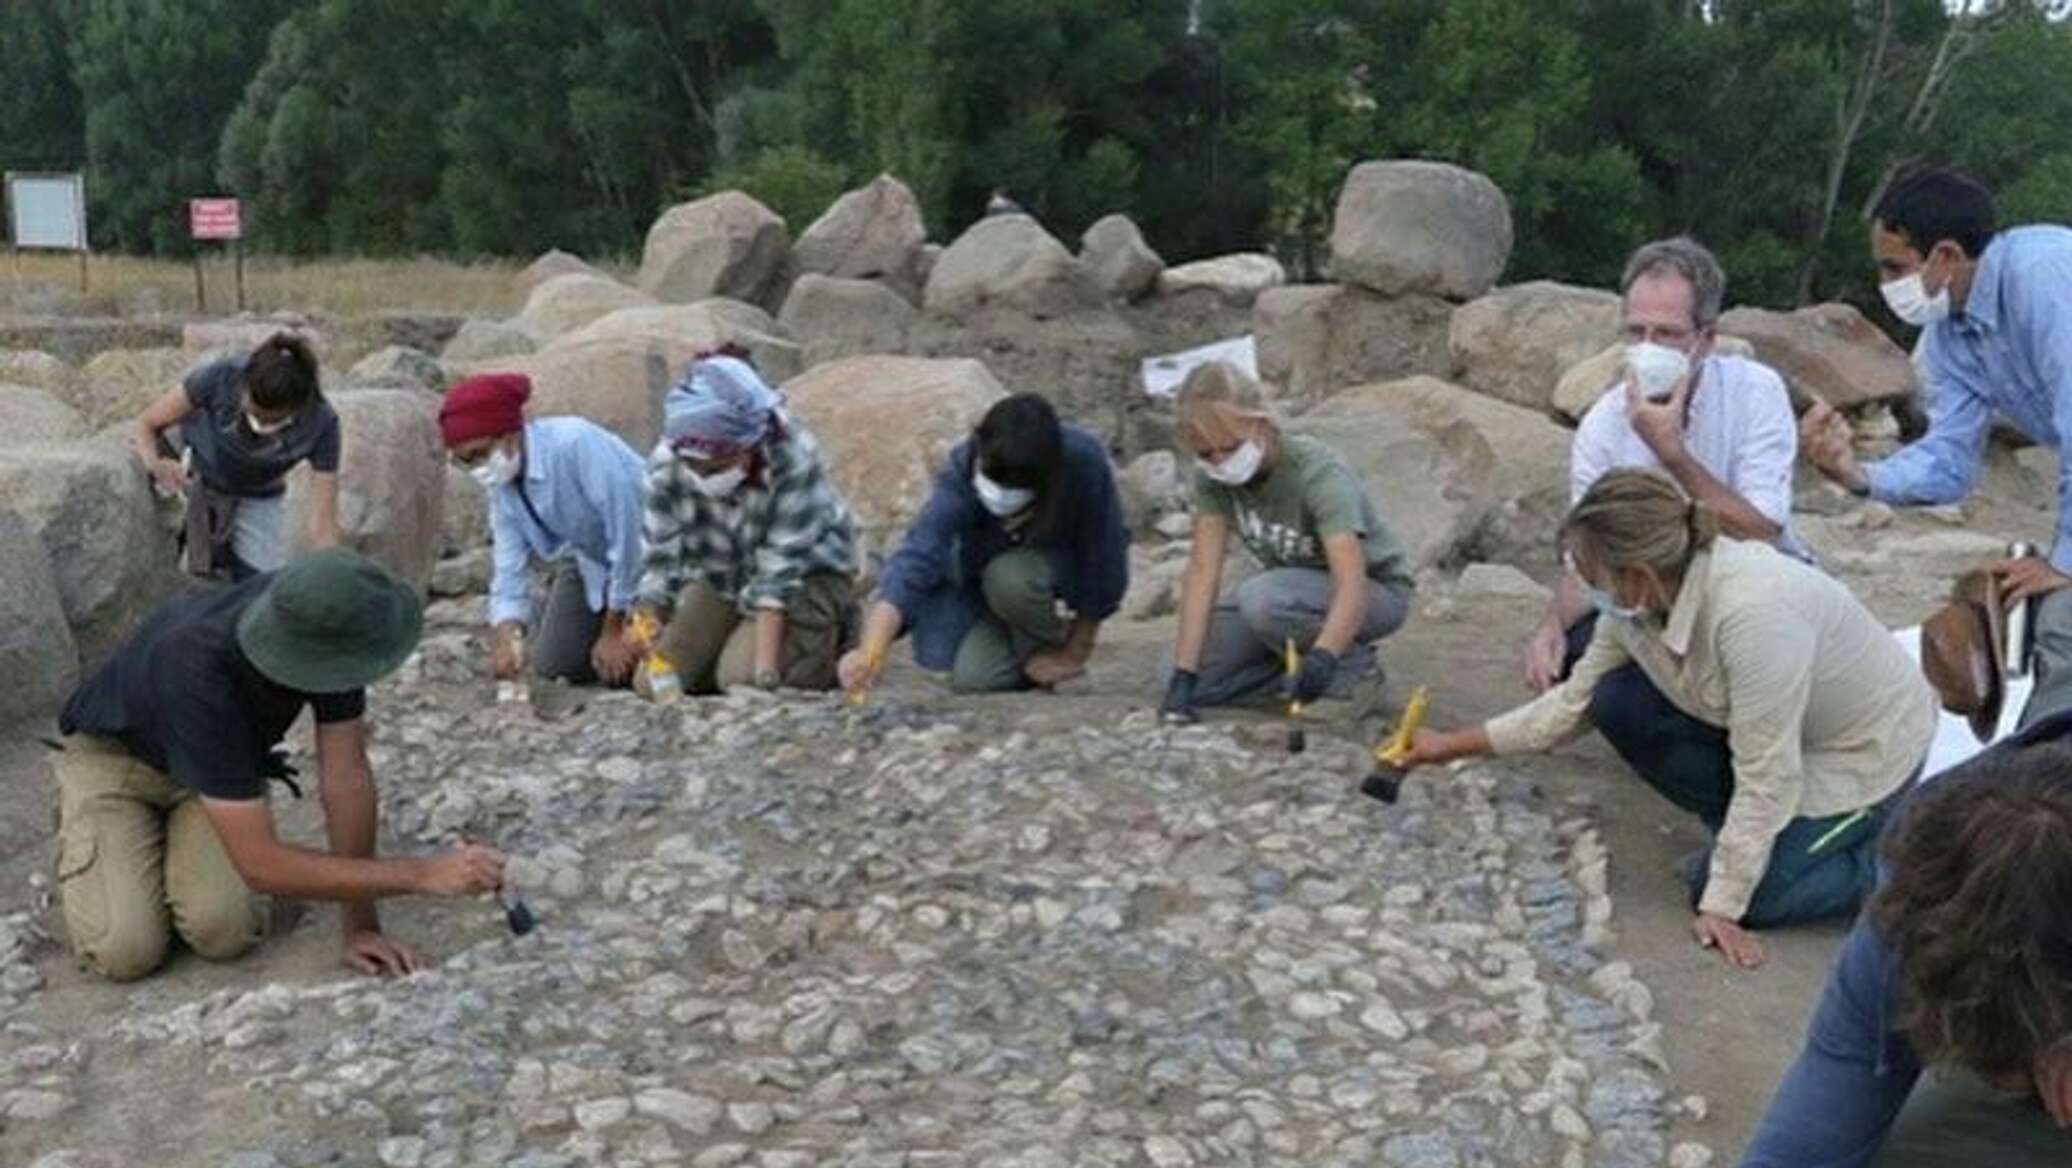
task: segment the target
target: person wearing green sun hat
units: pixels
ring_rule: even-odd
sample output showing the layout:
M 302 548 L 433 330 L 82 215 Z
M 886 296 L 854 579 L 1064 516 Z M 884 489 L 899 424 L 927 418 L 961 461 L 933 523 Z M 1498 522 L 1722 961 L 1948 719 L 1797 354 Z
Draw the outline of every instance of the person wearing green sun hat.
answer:
M 143 977 L 162 964 L 176 935 L 204 959 L 231 960 L 252 949 L 264 936 L 267 918 L 260 894 L 337 901 L 341 904 L 345 963 L 367 974 L 412 972 L 418 955 L 382 933 L 374 901 L 399 894 L 471 895 L 501 887 L 504 859 L 493 850 L 470 843 L 431 857 L 376 857 L 377 801 L 366 750 L 365 687 L 394 671 L 415 648 L 421 628 L 421 609 L 411 588 L 356 552 L 333 548 L 308 553 L 279 570 L 224 588 L 186 593 L 163 604 L 72 694 L 59 719 L 64 738 L 52 762 L 60 791 L 56 876 L 71 944 L 81 963 L 118 982 Z M 318 782 L 329 850 L 287 844 L 275 835 L 267 781 L 288 774 L 275 748 L 306 707 L 314 713 Z

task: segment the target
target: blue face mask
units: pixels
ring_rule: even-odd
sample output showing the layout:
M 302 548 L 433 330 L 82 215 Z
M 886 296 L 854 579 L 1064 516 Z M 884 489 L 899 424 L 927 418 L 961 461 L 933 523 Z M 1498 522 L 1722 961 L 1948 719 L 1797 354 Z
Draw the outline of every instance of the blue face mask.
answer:
M 1643 615 L 1645 610 L 1637 606 L 1629 607 L 1619 605 L 1615 597 L 1610 591 L 1585 583 L 1584 590 L 1591 603 L 1601 615 L 1618 619 L 1637 620 Z

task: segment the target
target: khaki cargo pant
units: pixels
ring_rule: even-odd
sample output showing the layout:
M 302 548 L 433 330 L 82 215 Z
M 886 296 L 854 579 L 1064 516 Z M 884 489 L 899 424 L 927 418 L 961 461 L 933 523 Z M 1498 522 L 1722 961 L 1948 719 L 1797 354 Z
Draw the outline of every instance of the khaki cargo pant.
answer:
M 687 693 L 708 695 L 754 684 L 756 621 L 740 612 L 734 603 L 701 582 L 684 587 L 671 616 L 657 640 L 656 649 L 675 666 Z M 836 667 L 840 654 L 854 645 L 857 624 L 853 580 L 847 576 L 823 573 L 809 576 L 789 604 L 779 668 L 783 688 L 830 691 L 837 685 Z
M 196 796 L 131 755 L 119 742 L 88 735 L 70 735 L 51 757 L 59 788 L 59 819 L 56 874 L 71 945 L 82 964 L 120 982 L 147 976 L 165 960 L 174 932 L 204 959 L 229 960 L 248 952 L 265 936 L 268 917 L 263 901 L 242 882 Z

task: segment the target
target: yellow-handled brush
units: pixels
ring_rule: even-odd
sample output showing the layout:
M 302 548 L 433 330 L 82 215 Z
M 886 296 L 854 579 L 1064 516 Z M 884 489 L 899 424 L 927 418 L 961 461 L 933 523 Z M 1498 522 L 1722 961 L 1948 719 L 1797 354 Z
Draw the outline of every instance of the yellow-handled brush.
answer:
M 1361 792 L 1384 803 L 1396 803 L 1402 782 L 1407 773 L 1398 761 L 1410 748 L 1413 735 L 1421 726 L 1428 708 L 1429 696 L 1426 687 L 1417 687 L 1410 697 L 1394 731 L 1374 751 L 1375 767 L 1361 785 Z
M 1306 730 L 1301 724 L 1304 708 L 1302 703 L 1294 699 L 1293 692 L 1300 665 L 1300 659 L 1293 638 L 1285 640 L 1284 655 L 1284 664 L 1290 696 L 1287 708 L 1286 748 L 1289 754 L 1298 755 L 1306 750 Z

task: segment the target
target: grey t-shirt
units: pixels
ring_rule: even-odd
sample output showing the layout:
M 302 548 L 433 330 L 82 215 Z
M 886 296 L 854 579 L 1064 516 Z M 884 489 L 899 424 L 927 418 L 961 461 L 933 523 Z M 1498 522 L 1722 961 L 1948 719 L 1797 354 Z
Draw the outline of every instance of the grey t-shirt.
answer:
M 1252 554 L 1267 568 L 1287 567 L 1328 568 L 1322 542 L 1329 536 L 1346 533 L 1358 535 L 1366 554 L 1369 579 L 1408 588 L 1413 583 L 1408 554 L 1399 538 L 1380 519 L 1362 482 L 1325 444 L 1308 436 L 1283 434 L 1279 462 L 1265 479 L 1237 489 L 1211 481 L 1197 466 L 1195 473 L 1195 499 L 1198 512 L 1227 517 Z
M 287 472 L 306 459 L 317 472 L 335 472 L 340 464 L 341 428 L 336 411 L 321 399 L 293 419 L 285 429 L 267 436 L 254 433 L 245 419 L 242 360 L 223 359 L 198 368 L 185 379 L 184 390 L 194 410 L 181 422 L 181 434 L 192 454 L 193 469 L 206 487 L 221 494 L 251 498 L 275 497 L 284 491 Z

